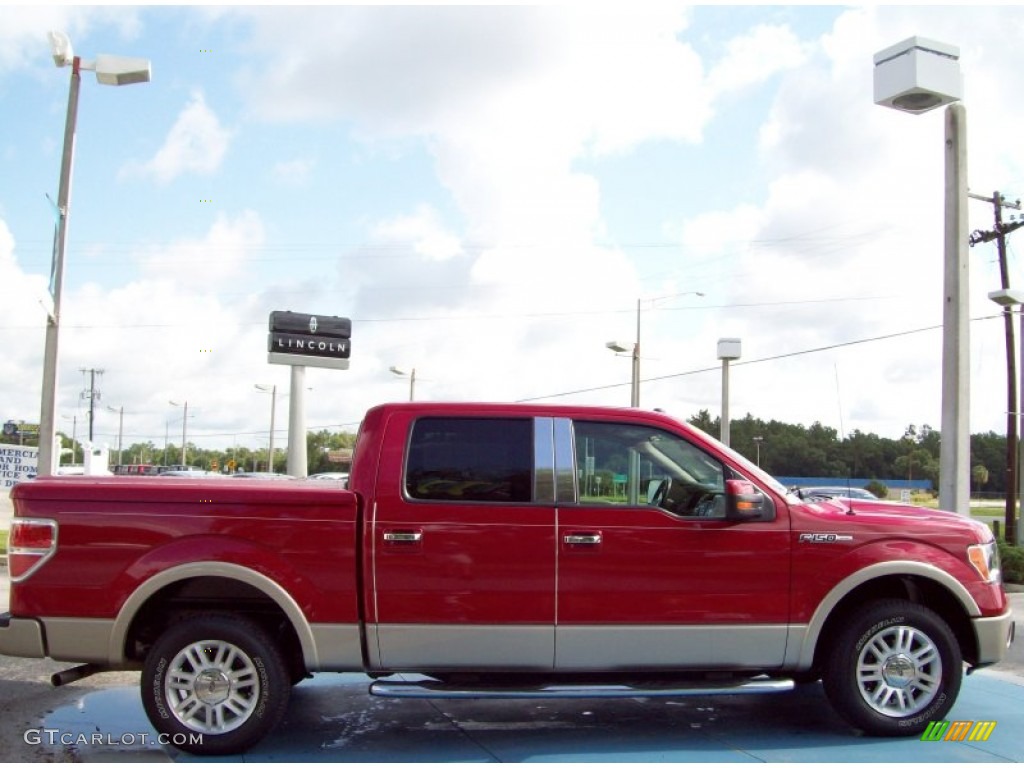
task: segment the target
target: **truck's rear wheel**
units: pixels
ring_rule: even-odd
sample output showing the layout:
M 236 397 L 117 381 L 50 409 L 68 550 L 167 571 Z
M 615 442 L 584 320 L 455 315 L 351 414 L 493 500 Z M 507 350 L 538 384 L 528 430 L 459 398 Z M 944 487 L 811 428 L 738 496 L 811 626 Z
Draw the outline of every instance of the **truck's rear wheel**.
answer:
M 209 755 L 231 754 L 246 750 L 274 728 L 286 709 L 290 690 L 290 678 L 280 652 L 263 629 L 247 619 L 224 615 L 196 616 L 167 630 L 154 645 L 144 663 L 141 685 L 143 703 L 150 721 L 163 736 L 163 741 L 187 752 Z
M 873 736 L 910 736 L 922 732 L 931 720 L 941 720 L 953 705 L 959 691 L 962 677 L 962 655 L 952 632 L 943 619 L 926 607 L 903 600 L 888 600 L 870 604 L 856 612 L 829 651 L 823 677 L 824 688 L 835 709 L 852 724 Z

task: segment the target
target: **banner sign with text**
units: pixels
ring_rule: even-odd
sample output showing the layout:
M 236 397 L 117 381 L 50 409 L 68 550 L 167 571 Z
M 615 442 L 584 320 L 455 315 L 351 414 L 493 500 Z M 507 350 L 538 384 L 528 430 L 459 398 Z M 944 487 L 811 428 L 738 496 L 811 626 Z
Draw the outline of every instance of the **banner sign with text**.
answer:
M 0 489 L 11 489 L 17 482 L 25 480 L 36 474 L 38 461 L 38 447 L 0 444 Z

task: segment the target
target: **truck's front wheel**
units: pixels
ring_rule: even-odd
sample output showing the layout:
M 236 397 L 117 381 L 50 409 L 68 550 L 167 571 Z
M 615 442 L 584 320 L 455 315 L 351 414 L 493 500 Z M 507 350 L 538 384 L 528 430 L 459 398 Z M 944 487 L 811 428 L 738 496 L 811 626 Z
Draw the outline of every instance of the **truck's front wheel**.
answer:
M 285 711 L 290 691 L 289 676 L 280 652 L 262 628 L 247 619 L 224 615 L 196 616 L 169 629 L 154 645 L 145 661 L 141 683 L 143 704 L 150 721 L 163 737 L 162 741 L 188 752 L 209 755 L 231 754 L 247 750 L 275 726 Z
M 823 677 L 825 691 L 836 710 L 850 722 L 870 735 L 883 736 L 909 736 L 922 732 L 931 720 L 941 720 L 953 705 L 959 691 L 962 677 L 962 655 L 952 632 L 943 619 L 926 607 L 903 600 L 885 600 L 861 607 L 838 635 L 834 646 L 829 651 Z

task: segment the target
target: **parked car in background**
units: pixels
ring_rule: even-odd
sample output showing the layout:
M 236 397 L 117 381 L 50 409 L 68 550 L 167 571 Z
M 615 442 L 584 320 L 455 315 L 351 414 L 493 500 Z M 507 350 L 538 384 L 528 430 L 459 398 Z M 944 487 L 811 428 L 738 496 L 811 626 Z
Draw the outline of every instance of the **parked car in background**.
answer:
M 288 480 L 295 479 L 293 476 L 281 473 L 267 472 L 257 472 L 237 472 L 227 476 L 234 478 L 257 479 L 275 479 Z
M 307 476 L 309 480 L 321 480 L 332 481 L 347 482 L 350 474 L 346 472 L 324 472 Z
M 797 494 L 802 500 L 844 498 L 878 501 L 878 497 L 864 488 L 849 486 L 830 486 L 826 487 L 809 487 L 796 489 Z

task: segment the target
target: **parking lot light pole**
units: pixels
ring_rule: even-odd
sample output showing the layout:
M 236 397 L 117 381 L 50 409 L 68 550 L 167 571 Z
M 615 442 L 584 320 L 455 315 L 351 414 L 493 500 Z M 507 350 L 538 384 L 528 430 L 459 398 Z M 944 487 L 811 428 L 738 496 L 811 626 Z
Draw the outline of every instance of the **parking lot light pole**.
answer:
M 173 401 L 169 401 L 169 404 L 176 407 L 183 406 L 183 418 L 182 441 L 181 463 L 183 468 L 187 467 L 186 455 L 187 435 L 188 402 L 180 403 Z
M 268 471 L 273 472 L 275 418 L 276 410 L 276 385 L 265 385 L 255 384 L 255 388 L 264 392 L 269 392 L 271 395 L 271 404 L 270 427 L 268 455 Z
M 720 440 L 725 446 L 730 446 L 729 381 L 729 362 L 741 358 L 741 340 L 737 338 L 723 338 L 718 340 L 717 353 L 718 358 L 722 363 L 722 398 L 720 428 Z
M 416 369 L 412 368 L 409 374 L 395 366 L 390 366 L 388 370 L 397 376 L 404 377 L 408 376 L 409 380 L 409 400 L 410 402 L 414 401 L 416 376 Z
M 638 298 L 636 305 L 636 336 L 634 342 L 611 341 L 606 343 L 607 348 L 618 354 L 629 353 L 631 358 L 631 392 L 630 405 L 635 408 L 639 407 L 640 395 L 640 351 L 642 302 L 647 301 L 653 309 L 656 302 L 667 299 L 691 295 L 703 297 L 704 293 L 697 291 L 687 291 L 679 293 L 645 299 Z
M 70 41 L 63 33 L 50 32 L 50 39 L 54 62 L 59 67 L 71 66 L 71 73 L 57 204 L 58 213 L 49 290 L 52 301 L 48 314 L 45 335 L 38 461 L 37 472 L 39 476 L 53 475 L 56 468 L 55 442 L 56 438 L 55 412 L 58 381 L 57 367 L 60 317 L 73 161 L 81 70 L 95 71 L 98 83 L 109 85 L 124 85 L 150 81 L 151 64 L 144 59 L 100 55 L 90 63 L 74 55 Z
M 920 114 L 945 105 L 945 151 L 943 320 L 939 505 L 942 509 L 969 515 L 970 467 L 969 401 L 968 248 L 966 111 L 960 101 L 963 91 L 958 47 L 920 37 L 911 37 L 874 55 L 874 102 L 898 111 Z
M 1018 368 L 1020 380 L 1017 417 L 1019 421 L 1018 435 L 1024 437 L 1024 290 L 1003 289 L 988 293 L 989 298 L 1001 306 L 1010 307 L 1017 306 L 1020 317 L 1019 350 L 1020 362 Z M 1005 512 L 1005 539 L 1008 543 L 1018 546 L 1022 545 L 1022 535 L 1021 528 L 1024 521 L 1024 513 L 1021 520 L 1017 519 L 1016 510 L 1008 506 Z M 1024 458 L 1019 447 L 1016 453 L 1017 465 L 1016 477 L 1018 484 L 1017 498 L 1024 507 Z
M 115 413 L 119 413 L 118 447 L 117 462 L 118 466 L 122 464 L 122 449 L 123 427 L 123 423 L 124 407 L 114 408 L 111 406 L 107 406 L 108 410 Z

